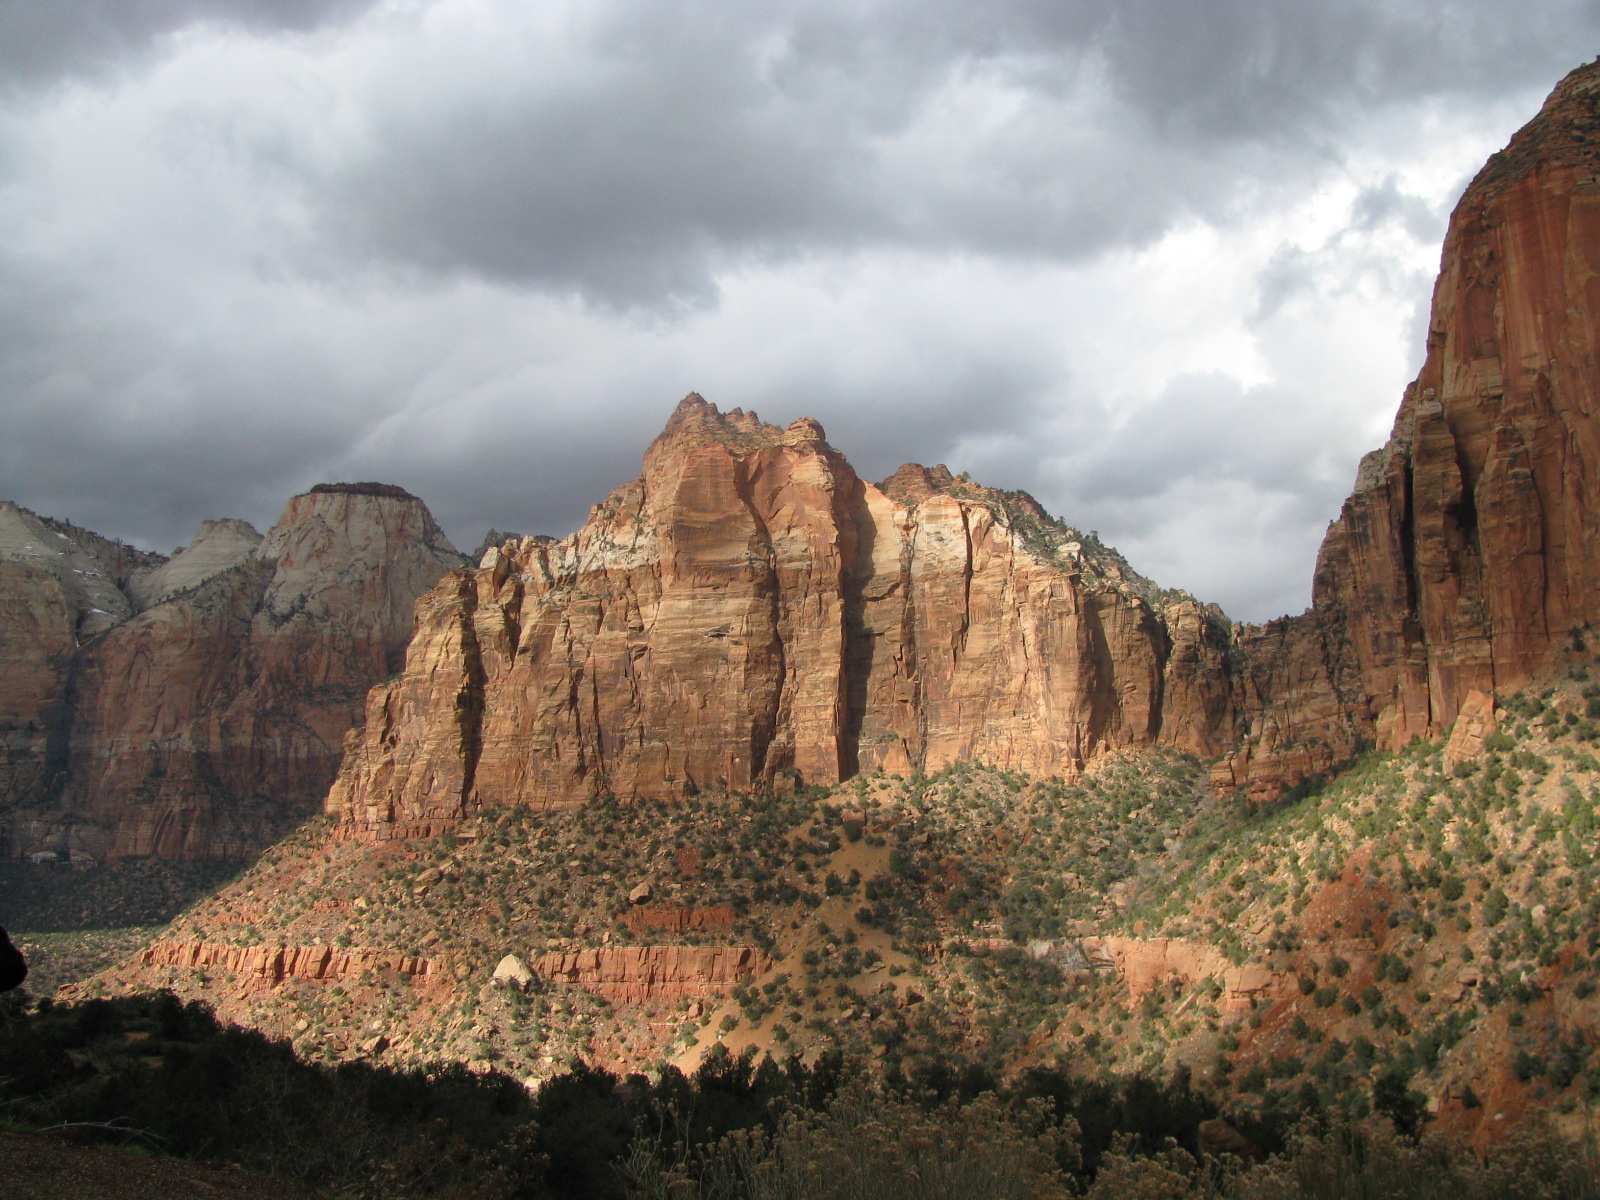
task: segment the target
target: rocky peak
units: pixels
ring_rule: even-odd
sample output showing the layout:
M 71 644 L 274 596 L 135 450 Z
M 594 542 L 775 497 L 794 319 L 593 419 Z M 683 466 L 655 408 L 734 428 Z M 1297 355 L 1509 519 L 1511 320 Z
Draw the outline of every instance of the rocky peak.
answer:
M 877 485 L 880 491 L 905 507 L 912 508 L 935 495 L 946 494 L 955 482 L 955 477 L 942 462 L 931 469 L 917 463 L 905 463 L 889 477 Z
M 362 555 L 381 552 L 387 548 L 413 544 L 427 552 L 462 558 L 421 500 L 398 486 L 375 483 L 353 484 L 319 484 L 292 499 L 259 548 L 260 556 L 281 562 L 287 558 L 291 567 L 310 556 L 347 550 Z
M 762 422 L 754 411 L 747 412 L 737 407 L 724 413 L 697 393 L 690 392 L 677 406 L 652 447 L 673 443 L 689 446 L 710 443 L 720 443 L 739 450 L 749 450 L 782 442 L 785 431 L 776 426 Z
M 186 546 L 178 548 L 171 559 L 157 567 L 137 574 L 130 580 L 127 591 L 139 609 L 148 608 L 196 586 L 225 570 L 229 570 L 255 554 L 263 539 L 255 528 L 243 520 L 223 519 L 204 521 L 194 539 Z
M 347 759 L 327 805 L 361 836 L 389 837 L 436 831 L 488 804 L 569 805 L 597 795 L 667 797 L 723 785 L 739 790 L 834 782 L 861 770 L 931 770 L 963 758 L 1063 774 L 1108 751 L 1152 745 L 1166 737 L 1197 752 L 1214 752 L 1230 740 L 1215 618 L 1193 604 L 1170 629 L 1130 583 L 1138 579 L 1114 553 L 1050 517 L 1031 498 L 954 479 L 946 469 L 904 468 L 891 482 L 901 501 L 862 480 L 807 418 L 781 429 L 737 408 L 725 414 L 694 394 L 681 402 L 646 455 L 644 475 L 595 507 L 585 527 L 558 543 L 510 542 L 488 552 L 476 573 L 452 573 L 421 604 L 407 673 L 369 696 L 367 732 Z
M 470 564 L 481 564 L 485 556 L 491 549 L 498 550 L 508 542 L 520 542 L 523 536 L 514 532 L 491 527 L 475 549 L 467 557 Z M 541 541 L 548 542 L 556 540 L 544 535 L 534 535 Z
M 646 465 L 668 454 L 681 453 L 696 447 L 718 444 L 740 454 L 775 446 L 825 443 L 826 437 L 822 425 L 811 417 L 801 417 L 785 428 L 763 422 L 755 412 L 736 407 L 724 413 L 697 393 L 690 393 L 679 403 L 646 455 Z
M 1239 703 L 1251 730 L 1243 748 L 1224 768 L 1221 780 L 1272 789 L 1308 770 L 1327 770 L 1368 740 L 1388 749 L 1448 730 L 1472 693 L 1506 694 L 1585 645 L 1600 617 L 1600 501 L 1591 481 L 1600 476 L 1600 349 L 1600 296 L 1585 282 L 1600 273 L 1600 64 L 1589 64 L 1562 80 L 1542 109 L 1476 176 L 1452 214 L 1434 294 L 1424 366 L 1404 394 L 1389 443 L 1363 458 L 1352 494 L 1331 526 L 1318 558 L 1311 613 L 1241 634 L 1252 681 Z
M 0 562 L 6 563 L 14 578 L 30 577 L 52 592 L 63 609 L 67 633 L 72 639 L 85 639 L 98 635 L 133 614 L 134 603 L 124 589 L 142 573 L 156 568 L 166 561 L 161 555 L 143 551 L 6 501 L 0 503 Z
M 1489 203 L 1505 188 L 1535 169 L 1595 167 L 1600 160 L 1600 60 L 1574 69 L 1550 92 L 1539 113 L 1519 130 L 1505 148 L 1491 156 L 1458 203 L 1458 214 L 1467 207 Z

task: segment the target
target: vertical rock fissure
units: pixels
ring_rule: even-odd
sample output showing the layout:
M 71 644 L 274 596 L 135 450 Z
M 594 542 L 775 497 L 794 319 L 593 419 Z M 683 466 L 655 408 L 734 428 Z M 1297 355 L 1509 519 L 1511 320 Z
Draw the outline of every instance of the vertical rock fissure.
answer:
M 760 513 L 753 494 L 753 482 L 744 462 L 736 459 L 733 480 L 735 492 L 753 524 L 765 570 L 762 585 L 772 633 L 772 651 L 777 659 L 774 665 L 777 686 L 770 691 L 771 699 L 762 711 L 751 711 L 749 730 L 749 785 L 770 779 L 768 757 L 788 714 L 792 724 L 794 680 L 790 676 L 786 639 L 792 628 L 792 619 L 786 610 L 776 551 L 769 526 Z M 769 765 L 774 772 L 786 764 L 774 762 Z M 747 657 L 753 648 L 746 645 Z
M 866 628 L 866 589 L 874 574 L 873 564 L 877 538 L 877 528 L 866 502 L 864 485 L 858 480 L 853 488 L 848 518 L 852 528 L 855 553 L 854 562 L 842 562 L 841 614 L 843 647 L 841 670 L 842 711 L 840 725 L 839 766 L 841 780 L 850 778 L 860 771 L 860 741 L 866 714 L 874 654 L 873 633 Z
M 461 613 L 464 686 L 458 692 L 456 700 L 458 727 L 461 731 L 462 777 L 460 788 L 460 810 L 463 817 L 470 813 L 475 790 L 477 768 L 482 749 L 483 730 L 482 725 L 484 707 L 486 675 L 474 620 L 476 604 L 464 605 Z

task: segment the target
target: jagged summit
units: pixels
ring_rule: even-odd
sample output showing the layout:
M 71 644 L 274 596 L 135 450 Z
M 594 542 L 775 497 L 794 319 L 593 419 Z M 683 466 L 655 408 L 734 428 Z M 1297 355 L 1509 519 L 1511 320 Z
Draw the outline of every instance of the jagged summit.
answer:
M 812 418 L 802 417 L 785 428 L 763 422 L 755 412 L 736 407 L 724 413 L 697 393 L 691 392 L 676 406 L 661 434 L 652 445 L 650 454 L 669 446 L 720 444 L 741 452 L 747 452 L 770 446 L 808 442 L 826 442 L 825 434 L 821 425 Z
M 1126 587 L 1151 603 L 1188 593 L 1168 592 L 1135 571 L 1118 551 L 1100 542 L 1097 535 L 1079 530 L 1049 512 L 1027 491 L 997 489 L 975 482 L 967 474 L 954 475 L 944 463 L 931 468 L 912 461 L 875 486 L 883 495 L 912 511 L 937 495 L 979 501 L 987 506 L 998 521 L 1018 535 L 1022 548 L 1049 564 L 1088 572 L 1092 576 Z M 801 417 L 785 427 L 763 422 L 756 412 L 736 407 L 724 413 L 698 393 L 691 392 L 680 401 L 645 456 L 647 478 L 654 464 L 679 460 L 692 449 L 717 444 L 740 456 L 773 447 L 816 445 L 836 467 L 854 475 L 842 455 L 827 443 L 824 427 L 813 418 Z M 596 507 L 595 512 L 608 511 L 610 502 Z

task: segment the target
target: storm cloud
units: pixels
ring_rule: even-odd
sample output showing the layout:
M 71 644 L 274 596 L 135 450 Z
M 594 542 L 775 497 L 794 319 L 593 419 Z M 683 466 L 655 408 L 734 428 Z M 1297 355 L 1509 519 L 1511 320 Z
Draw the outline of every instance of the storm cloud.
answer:
M 991 484 L 1033 489 L 1049 507 L 1120 546 L 1144 572 L 1256 620 L 1305 605 L 1316 542 L 1418 363 L 1427 296 L 1449 207 L 1465 182 L 1600 34 L 1596 5 L 1544 0 L 1507 21 L 1503 4 L 1136 0 L 1074 2 L 518 3 L 512 0 L 25 0 L 0 7 L 0 496 L 166 551 L 214 515 L 270 523 L 289 494 L 323 478 L 386 478 L 419 493 L 467 548 L 490 526 L 562 534 L 624 479 L 678 398 L 691 389 L 782 423 L 811 414 L 869 478 L 909 460 L 943 461 Z

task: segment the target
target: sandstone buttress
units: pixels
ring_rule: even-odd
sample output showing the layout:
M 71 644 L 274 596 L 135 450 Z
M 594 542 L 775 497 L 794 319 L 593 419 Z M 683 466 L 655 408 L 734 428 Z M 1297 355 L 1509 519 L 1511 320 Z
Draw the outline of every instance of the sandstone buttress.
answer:
M 911 465 L 880 488 L 861 480 L 810 419 L 779 429 L 737 409 L 725 414 L 691 394 L 646 453 L 643 474 L 596 507 L 584 528 L 562 542 L 520 539 L 489 550 L 478 569 L 453 572 L 422 601 L 405 674 L 375 690 L 328 805 L 352 828 L 379 837 L 434 831 L 485 805 L 570 805 L 594 796 L 665 797 L 714 786 L 750 791 L 798 780 L 827 785 L 860 771 L 930 769 L 964 758 L 1044 773 L 1072 772 L 1100 753 L 1169 741 L 1204 755 L 1220 754 L 1230 741 L 1225 628 L 1217 615 L 1186 598 L 1165 601 L 1114 554 L 1051 521 L 1028 496 L 1002 493 Z
M 1250 783 L 1269 792 L 1311 770 L 1326 770 L 1370 742 L 1387 749 L 1447 731 L 1472 692 L 1509 694 L 1545 668 L 1586 648 L 1600 613 L 1600 254 L 1600 65 L 1572 71 L 1506 149 L 1492 157 L 1459 200 L 1450 222 L 1435 290 L 1424 367 L 1405 393 L 1389 442 L 1361 462 L 1353 492 L 1327 533 L 1317 564 L 1312 611 L 1300 618 L 1244 633 L 1238 708 L 1250 738 L 1217 773 L 1223 786 Z

